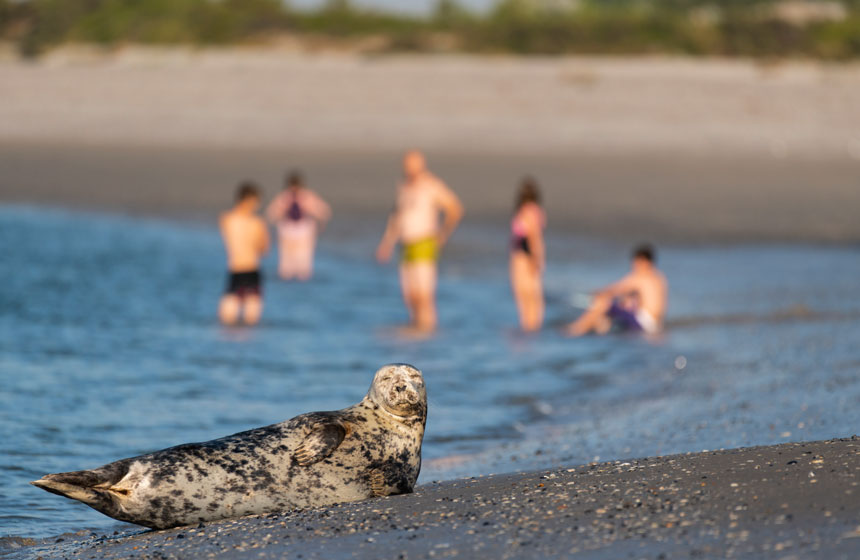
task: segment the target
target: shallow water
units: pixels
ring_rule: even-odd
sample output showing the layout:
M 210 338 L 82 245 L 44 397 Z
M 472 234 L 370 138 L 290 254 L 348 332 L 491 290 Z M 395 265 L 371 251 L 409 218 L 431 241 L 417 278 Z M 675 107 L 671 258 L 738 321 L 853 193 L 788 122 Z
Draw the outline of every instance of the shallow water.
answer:
M 309 284 L 283 284 L 272 279 L 273 259 L 268 259 L 264 323 L 253 329 L 224 329 L 216 323 L 213 310 L 224 283 L 222 247 L 214 226 L 6 205 L 0 209 L 0 278 L 0 521 L 0 536 L 42 537 L 87 528 L 104 531 L 123 526 L 78 503 L 45 493 L 26 484 L 46 473 L 95 467 L 113 460 L 185 442 L 204 440 L 279 421 L 310 410 L 340 409 L 361 399 L 377 367 L 387 362 L 407 361 L 423 369 L 431 398 L 421 481 L 619 458 L 851 435 L 860 426 L 860 298 L 860 250 L 809 246 L 679 247 L 662 250 L 661 263 L 672 285 L 669 333 L 659 342 L 621 336 L 567 340 L 551 328 L 576 315 L 572 300 L 624 272 L 626 248 L 580 238 L 549 238 L 552 262 L 547 274 L 550 326 L 538 336 L 518 335 L 507 282 L 504 229 L 468 226 L 459 232 L 445 258 L 439 296 L 442 331 L 423 343 L 399 338 L 392 327 L 405 320 L 393 267 L 379 267 L 370 260 L 379 224 L 341 224 L 322 240 L 316 278 Z

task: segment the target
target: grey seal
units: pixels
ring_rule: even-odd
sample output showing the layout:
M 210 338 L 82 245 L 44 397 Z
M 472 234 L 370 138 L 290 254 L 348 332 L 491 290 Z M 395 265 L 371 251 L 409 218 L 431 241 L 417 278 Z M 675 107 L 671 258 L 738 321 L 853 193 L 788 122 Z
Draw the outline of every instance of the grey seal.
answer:
M 310 507 L 319 507 L 371 498 L 412 492 L 421 467 L 421 449 L 427 414 L 426 388 L 421 371 L 407 364 L 389 364 L 377 371 L 367 395 L 357 404 L 338 411 L 307 413 L 280 423 L 201 443 L 190 443 L 114 462 L 93 470 L 50 474 L 30 484 L 81 502 L 112 518 L 156 529 L 162 529 L 206 521 Z

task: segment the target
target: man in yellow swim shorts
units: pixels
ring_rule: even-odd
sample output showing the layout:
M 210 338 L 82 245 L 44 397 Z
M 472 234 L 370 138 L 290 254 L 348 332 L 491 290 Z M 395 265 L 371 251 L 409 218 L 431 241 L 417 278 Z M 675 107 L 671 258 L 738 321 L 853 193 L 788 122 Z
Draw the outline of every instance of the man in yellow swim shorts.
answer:
M 464 209 L 457 195 L 427 169 L 424 155 L 414 150 L 406 153 L 403 160 L 404 182 L 398 187 L 396 207 L 389 218 L 386 229 L 377 250 L 377 260 L 382 263 L 389 261 L 398 240 L 402 245 L 402 256 L 400 264 L 400 280 L 405 303 L 410 315 L 411 326 L 421 332 L 432 332 L 438 326 L 435 299 L 438 253 L 453 233 L 463 216 Z M 440 214 L 445 217 L 440 225 Z
M 401 263 L 415 263 L 423 261 L 428 261 L 435 262 L 438 257 L 438 244 L 435 236 L 410 243 L 404 243 L 402 249 Z

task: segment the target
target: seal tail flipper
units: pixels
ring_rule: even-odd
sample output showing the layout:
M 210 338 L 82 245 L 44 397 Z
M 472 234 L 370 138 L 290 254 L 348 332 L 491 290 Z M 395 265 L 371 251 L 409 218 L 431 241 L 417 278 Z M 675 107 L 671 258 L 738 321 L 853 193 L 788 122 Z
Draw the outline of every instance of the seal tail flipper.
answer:
M 113 502 L 111 495 L 117 495 L 116 497 L 127 495 L 128 491 L 114 486 L 128 474 L 129 466 L 124 460 L 96 469 L 61 473 L 49 474 L 38 480 L 30 482 L 31 484 L 52 493 L 82 502 L 102 512 Z
M 65 473 L 49 474 L 38 480 L 29 483 L 52 493 L 80 501 L 86 504 L 93 504 L 101 501 L 101 495 L 92 487 L 96 486 L 92 483 L 92 471 L 80 471 Z

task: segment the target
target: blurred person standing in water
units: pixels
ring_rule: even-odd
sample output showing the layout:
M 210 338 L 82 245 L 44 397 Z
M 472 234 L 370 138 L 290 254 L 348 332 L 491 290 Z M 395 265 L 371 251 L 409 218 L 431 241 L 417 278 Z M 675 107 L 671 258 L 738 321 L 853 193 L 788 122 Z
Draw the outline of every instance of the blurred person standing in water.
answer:
M 463 206 L 455 193 L 427 169 L 425 158 L 421 152 L 413 150 L 406 153 L 403 159 L 404 182 L 398 188 L 395 208 L 389 217 L 385 231 L 376 251 L 377 260 L 382 263 L 389 261 L 397 243 L 401 242 L 400 278 L 403 297 L 410 316 L 411 327 L 422 334 L 432 332 L 437 327 L 437 316 L 435 298 L 437 278 L 437 262 L 439 252 L 456 229 L 464 213 Z M 440 215 L 444 215 L 444 220 L 440 225 Z
M 631 264 L 631 271 L 620 280 L 599 290 L 595 295 L 592 304 L 579 318 L 568 326 L 567 333 L 572 336 L 580 336 L 593 332 L 597 334 L 607 334 L 613 327 L 625 331 L 637 331 L 649 334 L 657 334 L 662 330 L 668 299 L 668 285 L 665 277 L 656 265 L 656 256 L 654 248 L 646 243 L 633 249 Z
M 236 324 L 241 316 L 248 325 L 257 324 L 263 312 L 260 265 L 261 258 L 268 252 L 270 243 L 268 230 L 264 221 L 257 213 L 261 203 L 261 194 L 259 188 L 251 182 L 244 182 L 237 188 L 236 201 L 234 207 L 221 215 L 219 224 L 227 256 L 228 276 L 227 287 L 219 305 L 219 317 L 222 323 L 228 325 Z
M 545 215 L 541 205 L 539 187 L 534 179 L 527 177 L 522 182 L 517 194 L 514 214 L 511 224 L 510 272 L 512 289 L 518 312 L 520 325 L 523 331 L 530 332 L 539 330 L 543 322 L 545 305 L 543 295 L 542 278 L 545 265 L 545 247 L 543 235 L 545 224 Z
M 266 212 L 268 220 L 278 229 L 279 275 L 284 280 L 295 279 L 306 282 L 312 276 L 315 248 L 318 230 L 323 230 L 331 215 L 330 206 L 319 196 L 305 186 L 302 174 L 293 171 L 287 176 L 284 190 L 274 198 L 268 206 Z

